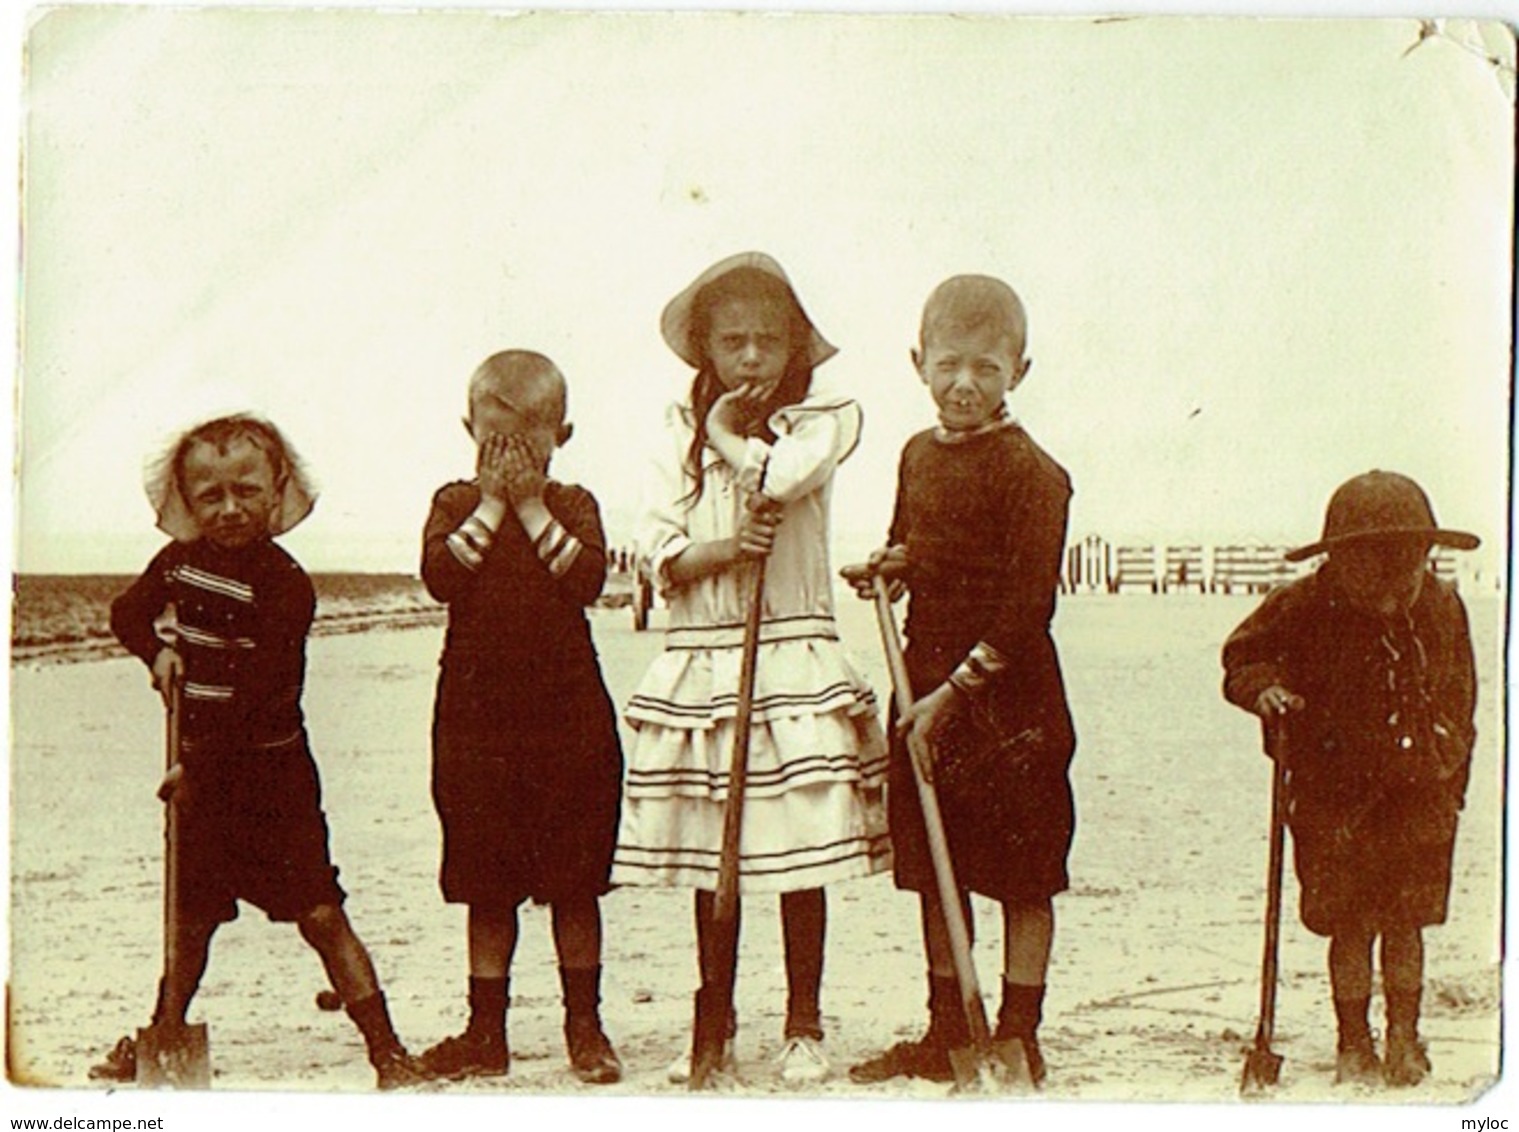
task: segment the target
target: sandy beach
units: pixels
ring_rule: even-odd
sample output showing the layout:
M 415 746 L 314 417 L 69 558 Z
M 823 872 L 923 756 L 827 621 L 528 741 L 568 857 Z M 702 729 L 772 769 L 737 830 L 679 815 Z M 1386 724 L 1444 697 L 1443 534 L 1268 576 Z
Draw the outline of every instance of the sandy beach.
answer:
M 1074 772 L 1078 812 L 1071 890 L 1056 900 L 1057 932 L 1044 1031 L 1049 1099 L 1236 1101 L 1242 1057 L 1257 1015 L 1269 772 L 1254 723 L 1219 697 L 1218 645 L 1257 599 L 1234 597 L 1073 597 L 1062 602 L 1056 629 L 1080 739 Z M 10 1033 L 13 1082 L 88 1089 L 87 1068 L 119 1036 L 146 1022 L 159 965 L 161 810 L 152 797 L 162 762 L 162 720 L 139 663 L 122 658 L 13 667 Z M 402 1037 L 419 1050 L 463 1025 L 465 973 L 464 909 L 443 904 L 436 885 L 440 833 L 429 795 L 429 723 L 440 628 L 428 624 L 313 639 L 305 703 L 350 916 L 375 957 Z M 1496 1079 L 1499 1057 L 1502 770 L 1499 599 L 1471 600 L 1480 676 L 1479 741 L 1457 848 L 1450 923 L 1429 931 L 1424 1030 L 1436 1071 L 1417 1091 L 1333 1087 L 1334 1034 L 1322 944 L 1296 921 L 1296 885 L 1288 872 L 1276 1049 L 1287 1058 L 1278 1095 L 1288 1101 L 1465 1103 Z M 340 1092 L 372 1086 L 358 1035 L 342 1016 L 318 1013 L 312 995 L 325 984 L 316 958 L 295 933 L 249 908 L 219 933 L 192 1019 L 209 1023 L 217 1089 Z M 628 1071 L 618 1094 L 672 1094 L 663 1071 L 685 1042 L 695 975 L 688 894 L 622 889 L 605 899 L 604 1018 Z M 915 903 L 881 877 L 832 889 L 824 1004 L 830 1054 L 839 1069 L 922 1026 L 924 990 Z M 545 909 L 527 908 L 512 981 L 512 1075 L 503 1081 L 434 1087 L 443 1092 L 589 1093 L 565 1068 L 557 978 Z M 738 991 L 741 1091 L 758 1096 L 782 1091 L 775 1066 L 784 1000 L 776 901 L 756 898 L 746 906 Z M 658 632 L 634 633 L 628 610 L 597 609 L 591 616 L 612 696 L 624 702 L 661 642 Z M 856 660 L 885 697 L 886 680 L 868 605 L 843 603 L 841 630 Z M 815 1092 L 835 1097 L 944 1096 L 949 1086 L 904 1082 L 862 1089 L 840 1075 Z M 982 983 L 993 988 L 1002 941 L 993 905 L 976 903 Z

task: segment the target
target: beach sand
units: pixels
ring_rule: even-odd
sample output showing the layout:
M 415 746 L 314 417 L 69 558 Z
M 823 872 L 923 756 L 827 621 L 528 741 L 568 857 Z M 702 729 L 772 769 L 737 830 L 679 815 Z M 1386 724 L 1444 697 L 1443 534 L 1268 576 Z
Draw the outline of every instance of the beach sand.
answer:
M 1079 818 L 1068 892 L 1056 899 L 1057 931 L 1043 1034 L 1050 1099 L 1234 1101 L 1258 1008 L 1269 776 L 1253 721 L 1220 699 L 1219 644 L 1256 598 L 1081 596 L 1062 601 L 1056 627 L 1080 741 L 1073 770 Z M 161 809 L 152 797 L 163 763 L 162 715 L 136 660 L 13 667 L 11 1069 L 14 1082 L 93 1089 L 86 1070 L 120 1035 L 146 1023 L 160 962 Z M 440 628 L 424 626 L 313 639 L 305 703 L 351 920 L 372 951 L 401 1034 L 416 1051 L 463 1026 L 466 967 L 463 908 L 443 904 L 436 885 L 440 833 L 429 795 L 429 725 Z M 1471 602 L 1481 675 L 1479 737 L 1468 805 L 1462 817 L 1449 924 L 1429 930 L 1424 1030 L 1435 1072 L 1417 1091 L 1333 1087 L 1334 1032 L 1321 942 L 1296 921 L 1296 885 L 1288 868 L 1276 1048 L 1286 1059 L 1278 1095 L 1285 1100 L 1464 1102 L 1478 1095 L 1498 1074 L 1502 770 L 1498 599 Z M 192 1019 L 209 1023 L 216 1089 L 332 1092 L 373 1087 L 359 1038 L 343 1015 L 317 1012 L 312 996 L 325 985 L 319 962 L 294 931 L 249 908 L 219 932 Z M 628 1071 L 616 1094 L 672 1094 L 663 1073 L 686 1041 L 695 973 L 688 893 L 622 889 L 605 899 L 604 1018 Z M 829 1052 L 839 1069 L 922 1027 L 925 994 L 915 901 L 881 877 L 831 889 L 824 1003 Z M 545 908 L 525 908 L 513 979 L 510 1078 L 428 1088 L 453 1093 L 586 1093 L 565 1068 L 557 977 Z M 738 992 L 741 1092 L 783 1092 L 772 1058 L 779 1046 L 784 994 L 776 900 L 758 897 L 745 906 Z M 623 703 L 661 642 L 658 632 L 633 633 L 628 610 L 596 610 L 591 616 L 611 694 Z M 869 606 L 841 598 L 841 631 L 857 661 L 886 699 L 886 679 Z M 976 901 L 978 965 L 993 1012 L 1002 933 L 993 904 Z M 810 1092 L 837 1097 L 946 1096 L 950 1087 L 914 1081 L 855 1087 L 842 1075 Z

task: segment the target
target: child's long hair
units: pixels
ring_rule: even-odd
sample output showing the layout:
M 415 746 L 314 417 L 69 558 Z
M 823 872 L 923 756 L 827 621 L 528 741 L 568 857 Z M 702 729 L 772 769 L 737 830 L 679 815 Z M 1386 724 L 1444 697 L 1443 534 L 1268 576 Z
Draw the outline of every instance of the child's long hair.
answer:
M 704 451 L 708 439 L 707 416 L 718 398 L 726 391 L 707 353 L 712 312 L 719 303 L 731 299 L 781 301 L 788 313 L 790 354 L 782 377 L 763 409 L 757 437 L 771 443 L 776 439 L 768 420 L 775 410 L 804 400 L 810 390 L 814 367 L 808 351 L 812 327 L 788 283 L 758 268 L 740 267 L 724 274 L 701 289 L 692 306 L 689 339 L 702 361 L 692 383 L 688 402 L 694 419 L 694 435 L 685 457 L 685 466 L 694 486 L 680 501 L 689 509 L 703 493 L 705 466 Z

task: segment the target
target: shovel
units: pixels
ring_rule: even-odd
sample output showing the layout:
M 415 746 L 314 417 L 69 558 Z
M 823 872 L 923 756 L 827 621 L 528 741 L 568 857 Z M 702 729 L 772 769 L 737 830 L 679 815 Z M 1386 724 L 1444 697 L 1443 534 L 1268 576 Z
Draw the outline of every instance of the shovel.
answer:
M 957 1087 L 964 1090 L 1000 1083 L 1033 1085 L 1022 1044 L 1014 1040 L 993 1044 L 974 964 L 968 932 L 935 789 L 915 758 L 909 757 L 920 802 L 937 889 L 970 1038 L 970 1046 L 948 1052 Z M 874 579 L 875 607 L 900 719 L 914 702 L 886 580 L 878 576 Z
M 744 629 L 735 721 L 735 737 L 731 760 L 710 941 L 717 969 L 698 997 L 692 1048 L 692 1064 L 688 1087 L 693 1091 L 704 1089 L 720 1063 L 727 1038 L 736 978 L 739 859 L 759 637 L 762 617 L 766 559 L 755 562 Z
M 202 1089 L 210 1088 L 211 1076 L 207 1027 L 204 1023 L 158 1022 L 137 1030 L 136 1038 L 136 1082 L 139 1086 Z M 164 971 L 165 985 L 176 986 L 178 923 L 178 880 L 177 797 L 172 793 L 165 801 Z M 167 769 L 171 772 L 179 765 L 181 682 L 176 676 L 170 682 L 167 704 Z
M 1257 1094 L 1277 1084 L 1284 1058 L 1272 1050 L 1277 983 L 1284 854 L 1288 753 L 1284 721 L 1266 723 L 1265 740 L 1273 765 L 1265 927 L 1259 1020 L 1253 1047 L 1247 1051 L 1241 1082 L 1241 1094 Z

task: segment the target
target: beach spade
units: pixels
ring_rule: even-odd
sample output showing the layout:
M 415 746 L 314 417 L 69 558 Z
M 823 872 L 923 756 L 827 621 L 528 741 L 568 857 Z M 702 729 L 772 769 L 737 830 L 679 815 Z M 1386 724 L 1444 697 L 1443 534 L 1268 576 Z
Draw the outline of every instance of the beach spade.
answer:
M 209 1089 L 211 1074 L 207 1025 L 203 1023 L 156 1022 L 136 1031 L 136 1082 L 139 1086 L 156 1088 Z M 178 889 L 177 789 L 165 799 L 164 966 L 165 985 L 177 986 Z M 180 746 L 180 679 L 171 678 L 166 712 L 167 768 L 171 777 L 178 767 Z
M 1037 1088 L 1023 1043 L 1017 1039 L 994 1040 L 990 1032 L 971 950 L 970 938 L 933 780 L 915 755 L 909 758 L 916 785 L 945 928 L 969 1038 L 968 1044 L 947 1051 L 957 1092 L 1025 1091 Z M 875 608 L 899 717 L 905 716 L 914 701 L 904 654 L 893 613 L 888 583 L 878 575 L 874 580 Z
M 1254 1044 L 1247 1052 L 1241 1080 L 1241 1093 L 1246 1096 L 1258 1095 L 1278 1084 L 1284 1057 L 1271 1049 L 1274 1032 L 1277 985 L 1288 779 L 1288 756 L 1284 721 L 1266 724 L 1265 739 L 1273 764 L 1267 881 L 1267 900 L 1262 968 L 1260 1014 Z
M 754 563 L 742 643 L 734 743 L 730 763 L 729 786 L 724 808 L 717 883 L 714 900 L 708 952 L 713 970 L 705 978 L 696 998 L 689 1088 L 694 1091 L 707 1088 L 721 1067 L 732 1012 L 738 953 L 738 910 L 740 858 L 752 713 L 765 588 L 766 560 L 762 558 Z

